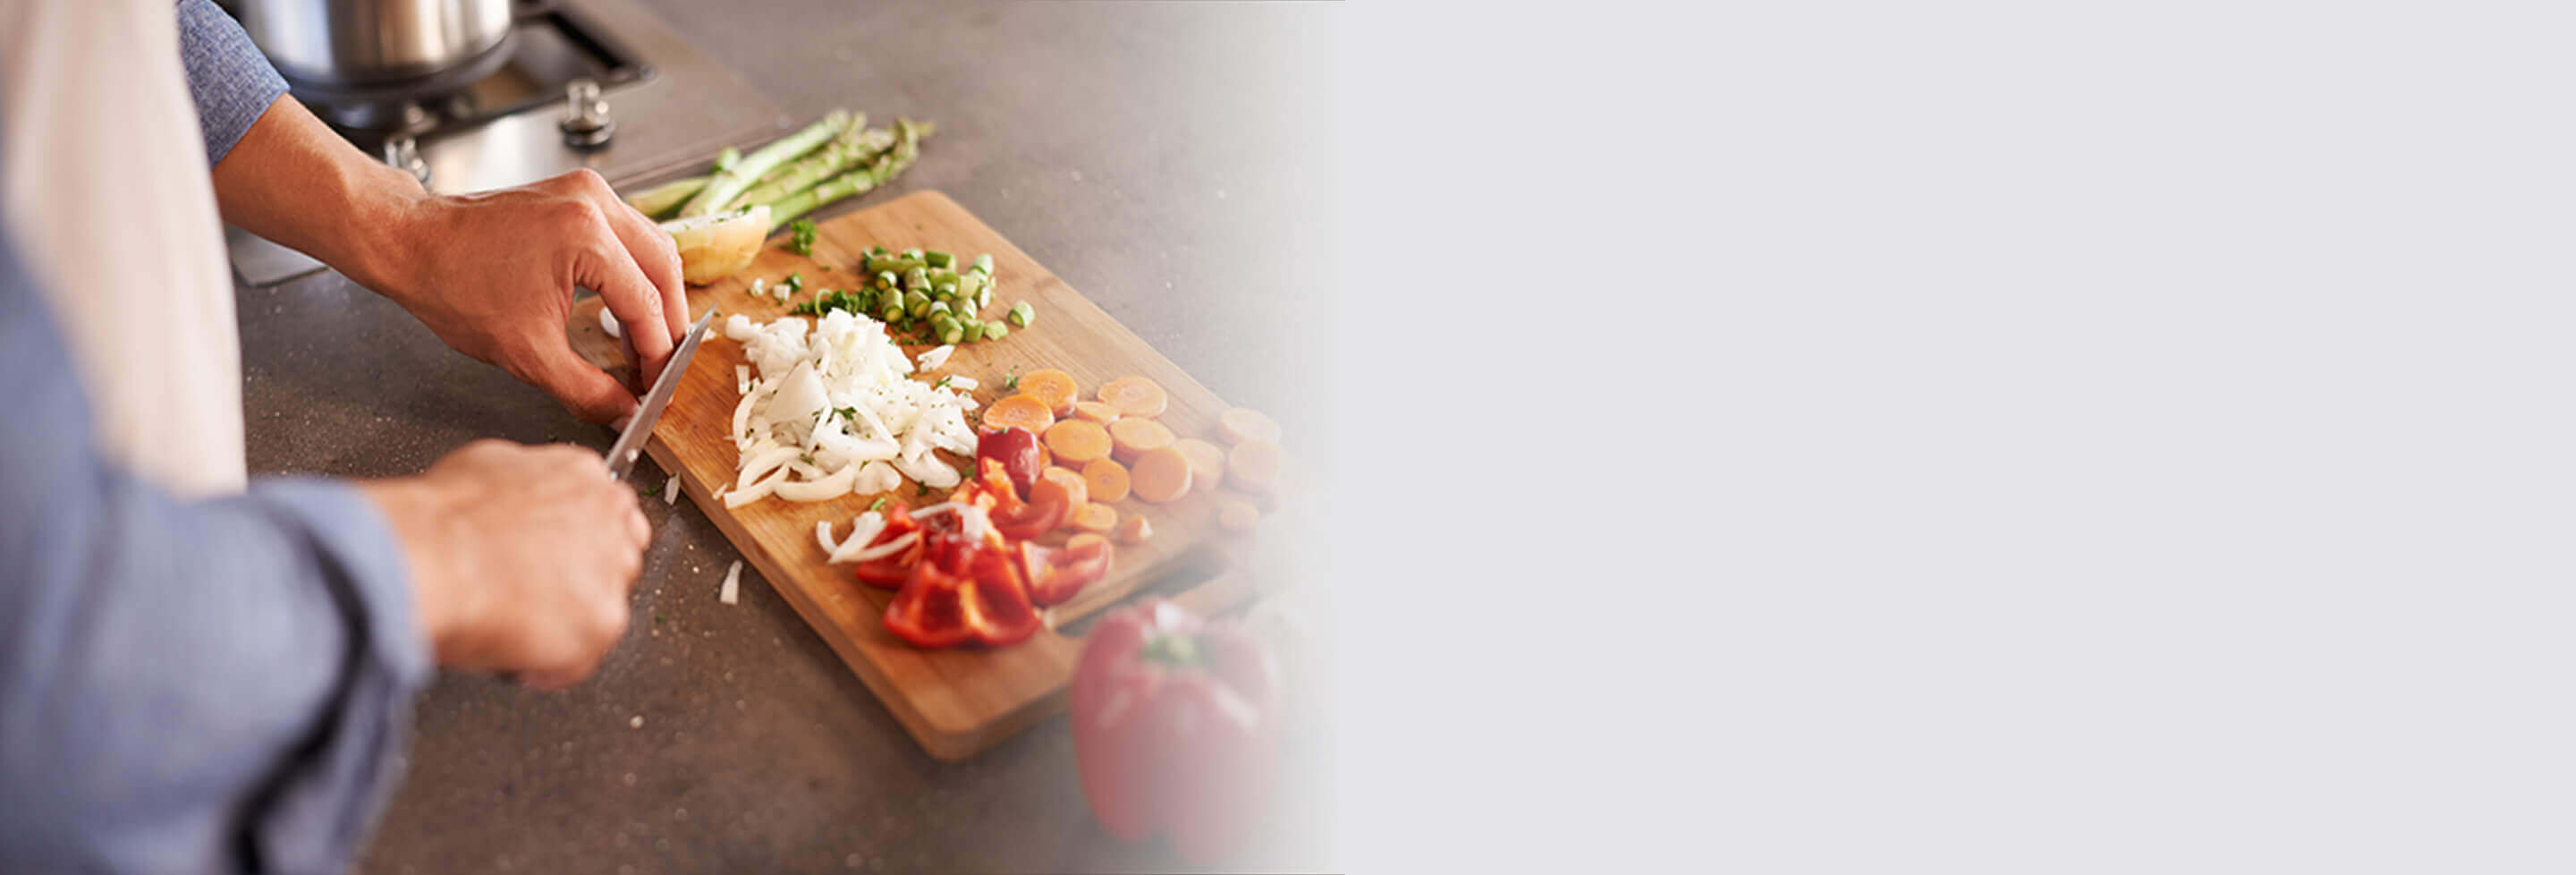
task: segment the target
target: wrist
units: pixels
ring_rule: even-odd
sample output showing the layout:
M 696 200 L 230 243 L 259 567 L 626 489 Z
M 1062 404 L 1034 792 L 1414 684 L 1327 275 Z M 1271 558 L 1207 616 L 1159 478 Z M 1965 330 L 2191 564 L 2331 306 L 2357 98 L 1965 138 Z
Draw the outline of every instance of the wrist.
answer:
M 435 486 L 418 477 L 359 482 L 359 489 L 385 517 L 403 549 L 415 615 L 435 656 L 443 663 L 454 654 L 474 608 L 468 603 L 470 592 L 456 584 L 458 578 L 445 560 L 453 555 L 442 530 L 449 515 Z
M 347 205 L 349 243 L 347 256 L 331 265 L 364 287 L 404 304 L 413 293 L 413 278 L 424 275 L 426 244 L 439 238 L 426 227 L 435 211 L 435 196 L 426 191 L 411 174 L 385 165 L 371 165 L 353 187 Z

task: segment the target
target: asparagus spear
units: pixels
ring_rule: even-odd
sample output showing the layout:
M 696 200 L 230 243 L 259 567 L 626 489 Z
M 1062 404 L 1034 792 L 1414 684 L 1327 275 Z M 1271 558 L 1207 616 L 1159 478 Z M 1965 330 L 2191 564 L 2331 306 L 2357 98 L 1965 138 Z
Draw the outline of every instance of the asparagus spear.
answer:
M 768 144 L 746 155 L 731 166 L 718 172 L 682 209 L 683 218 L 716 213 L 745 189 L 758 177 L 773 168 L 814 149 L 847 126 L 851 115 L 845 110 L 836 110 L 806 128 Z
M 783 162 L 752 180 L 749 187 L 757 187 L 774 181 L 802 162 Z M 851 118 L 840 130 L 835 132 L 834 140 L 858 135 L 865 130 L 866 117 L 865 113 L 854 113 Z M 832 141 L 826 141 L 821 148 L 828 148 Z M 734 201 L 741 202 L 741 198 L 737 196 Z M 808 155 L 814 150 L 808 150 Z
M 682 205 L 693 195 L 704 187 L 711 178 L 710 176 L 696 176 L 676 180 L 627 198 L 628 203 L 639 211 L 656 220 L 667 218 L 669 213 Z
M 895 129 L 896 141 L 894 146 L 876 158 L 870 165 L 827 180 L 812 188 L 770 204 L 773 232 L 787 222 L 825 204 L 871 190 L 904 170 L 918 155 L 918 139 L 934 130 L 929 123 L 916 124 L 907 119 L 898 119 Z
M 835 138 L 831 143 L 771 175 L 736 198 L 727 208 L 736 209 L 756 204 L 774 203 L 832 177 L 865 165 L 870 159 L 895 145 L 893 132 L 881 128 L 861 131 L 855 124 L 843 136 Z

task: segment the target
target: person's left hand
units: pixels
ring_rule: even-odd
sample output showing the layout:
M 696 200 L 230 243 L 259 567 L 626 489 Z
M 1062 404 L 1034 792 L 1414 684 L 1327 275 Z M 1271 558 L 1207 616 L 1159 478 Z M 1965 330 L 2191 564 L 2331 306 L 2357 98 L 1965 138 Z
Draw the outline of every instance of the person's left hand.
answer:
M 566 333 L 577 285 L 598 291 L 636 354 L 640 384 L 648 387 L 664 366 L 689 322 L 680 261 L 671 237 L 622 201 L 595 171 L 580 169 L 524 186 L 463 195 L 426 197 L 407 211 L 405 235 L 411 247 L 408 269 L 385 279 L 378 289 L 410 311 L 450 346 L 542 389 L 583 419 L 610 424 L 634 411 L 635 393 L 572 351 Z

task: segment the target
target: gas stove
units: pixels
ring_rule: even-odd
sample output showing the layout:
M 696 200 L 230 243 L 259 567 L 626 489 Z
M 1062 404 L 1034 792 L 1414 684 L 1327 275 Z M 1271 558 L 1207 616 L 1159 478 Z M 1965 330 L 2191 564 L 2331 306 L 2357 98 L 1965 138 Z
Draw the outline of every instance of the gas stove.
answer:
M 785 118 L 735 73 L 700 53 L 633 0 L 559 0 L 521 4 L 506 45 L 490 57 L 400 90 L 354 91 L 289 80 L 296 97 L 361 150 L 417 174 L 433 192 L 456 193 L 522 184 L 588 166 L 620 186 L 706 159 L 724 146 L 760 139 L 781 129 Z M 319 261 L 228 225 L 226 243 L 239 281 L 253 287 L 267 287 L 323 268 Z

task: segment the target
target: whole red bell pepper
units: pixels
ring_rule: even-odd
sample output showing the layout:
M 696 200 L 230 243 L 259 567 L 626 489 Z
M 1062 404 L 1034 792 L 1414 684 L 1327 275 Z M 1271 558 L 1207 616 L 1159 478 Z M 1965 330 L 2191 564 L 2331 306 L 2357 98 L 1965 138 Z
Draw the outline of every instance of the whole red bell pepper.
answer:
M 1267 807 L 1277 772 L 1276 662 L 1263 643 L 1240 625 L 1227 621 L 1208 623 L 1175 604 L 1151 598 L 1097 621 L 1077 665 L 1072 694 L 1072 718 L 1079 775 L 1093 812 L 1110 834 L 1132 842 L 1164 833 L 1182 858 L 1201 865 L 1228 854 L 1246 838 Z

